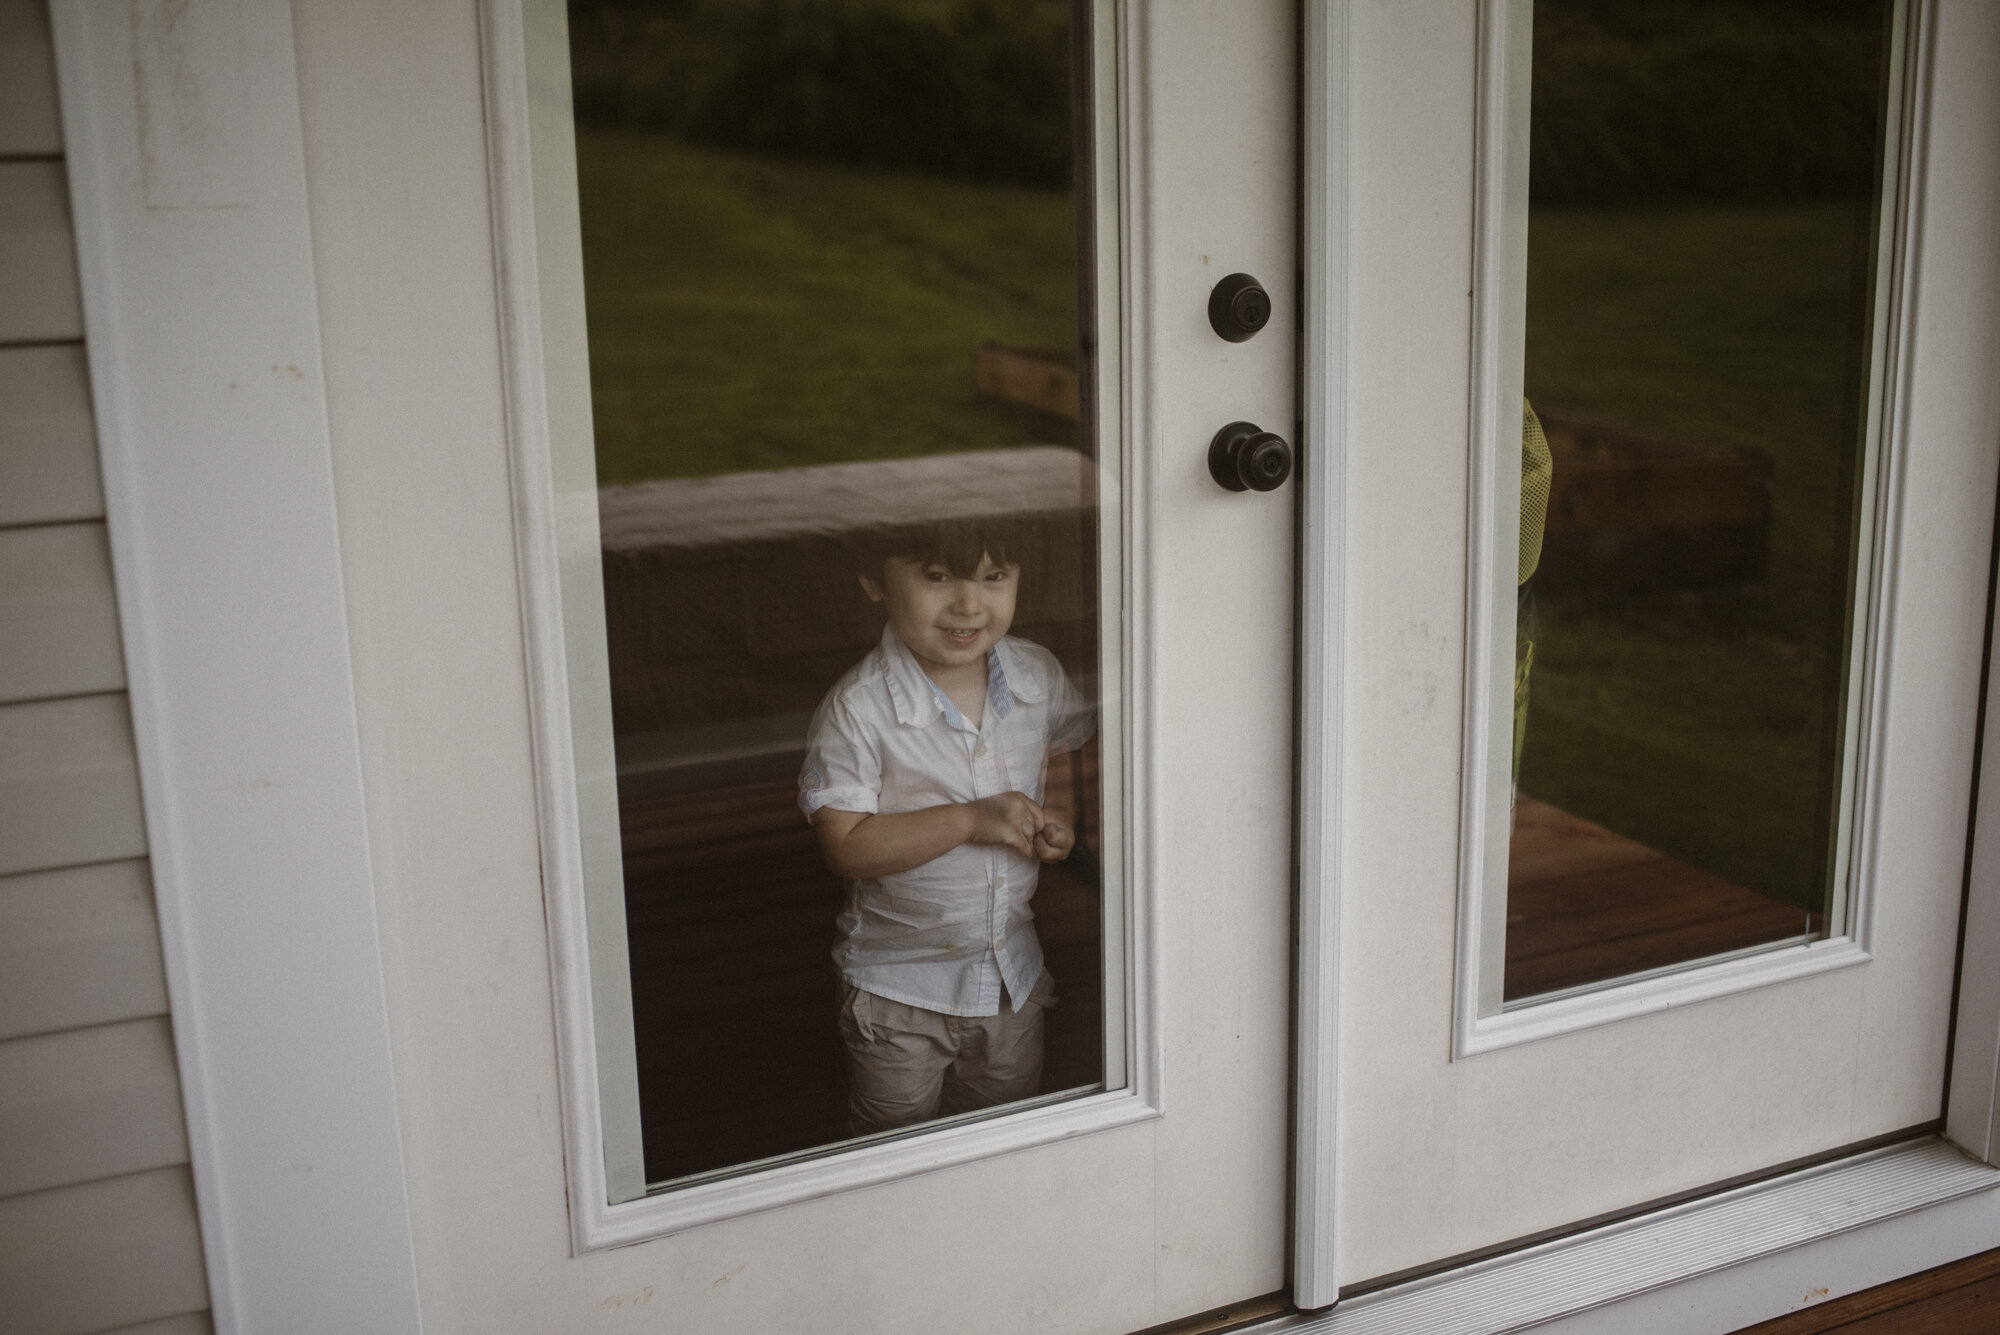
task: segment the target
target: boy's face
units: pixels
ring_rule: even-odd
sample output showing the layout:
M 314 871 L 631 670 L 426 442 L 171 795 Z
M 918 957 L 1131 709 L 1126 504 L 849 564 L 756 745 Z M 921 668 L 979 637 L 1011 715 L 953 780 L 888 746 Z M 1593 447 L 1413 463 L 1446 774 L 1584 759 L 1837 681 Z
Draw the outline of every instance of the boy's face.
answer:
M 985 655 L 1008 631 L 1014 614 L 1019 566 L 997 564 L 985 556 L 971 579 L 957 577 L 942 565 L 893 557 L 885 562 L 880 580 L 861 577 L 863 590 L 872 601 L 885 603 L 890 625 L 928 673 L 982 663 Z

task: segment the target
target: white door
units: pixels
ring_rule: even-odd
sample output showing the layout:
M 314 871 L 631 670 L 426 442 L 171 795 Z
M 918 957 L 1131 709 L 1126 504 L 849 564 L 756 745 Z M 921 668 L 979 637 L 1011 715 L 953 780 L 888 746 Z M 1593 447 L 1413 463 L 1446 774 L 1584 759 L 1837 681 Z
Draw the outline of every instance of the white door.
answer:
M 437 391 L 489 428 L 377 453 L 370 442 L 409 437 L 397 408 L 361 404 L 337 443 L 356 491 L 343 501 L 344 542 L 359 624 L 364 729 L 381 740 L 377 852 L 388 867 L 439 871 L 388 912 L 392 1014 L 409 1046 L 401 1110 L 417 1212 L 418 1275 L 437 1330 L 591 1330 L 662 1321 L 689 1330 L 1128 1331 L 1281 1290 L 1286 1279 L 1291 883 L 1292 492 L 1228 491 L 1210 475 L 1210 439 L 1233 420 L 1289 432 L 1294 406 L 1293 9 L 1272 4 L 1076 6 L 1093 28 L 1099 318 L 1105 346 L 1094 391 L 1119 434 L 1099 439 L 1105 596 L 1101 714 L 1109 853 L 1104 1007 L 1110 1021 L 1105 1086 L 994 1117 L 742 1170 L 727 1160 L 659 1170 L 633 1156 L 634 1086 L 652 1078 L 629 1046 L 633 1007 L 616 989 L 645 987 L 639 933 L 590 863 L 606 847 L 605 681 L 589 673 L 596 549 L 582 548 L 582 583 L 557 584 L 557 544 L 602 483 L 566 449 L 587 383 L 561 4 L 488 4 L 483 13 L 507 381 L 464 371 Z M 470 16 L 387 5 L 359 30 L 302 20 L 302 61 L 313 70 L 410 58 L 409 80 L 326 81 L 307 117 L 327 139 L 319 281 L 325 293 L 417 286 L 442 307 L 448 271 L 471 283 L 487 240 L 487 184 L 465 168 L 466 89 L 453 89 L 451 142 L 411 141 L 435 67 L 472 62 L 480 35 Z M 336 310 L 327 336 L 332 377 L 426 356 L 423 332 Z M 359 204 L 440 158 L 452 223 L 417 237 Z M 1266 278 L 1277 313 L 1249 342 L 1225 342 L 1210 325 L 1210 290 L 1232 271 Z M 510 418 L 529 628 L 446 611 L 514 599 L 503 403 Z M 465 533 L 434 521 L 471 488 L 482 559 L 463 565 Z M 594 325 L 588 356 L 609 366 L 625 349 Z M 702 160 L 754 177 L 759 159 L 730 149 Z M 530 774 L 540 775 L 543 841 L 537 874 Z M 587 283 L 599 217 L 584 209 L 582 259 Z M 594 171 L 616 135 L 585 143 L 584 172 Z M 811 991 L 833 1005 L 822 949 Z M 722 502 L 696 500 L 689 522 L 714 520 Z M 842 177 L 893 192 L 898 177 Z M 543 969 L 545 907 L 556 970 Z M 483 866 L 448 871 L 456 847 Z M 592 287 L 597 319 L 618 294 Z M 445 672 L 410 670 L 435 651 Z M 367 147 L 393 123 L 391 152 Z M 625 751 L 617 782 L 636 789 Z M 746 244 L 726 226 L 713 244 Z
M 1624 1015 L 1518 1046 L 1492 1043 L 1624 989 L 1485 1013 L 1463 871 L 1505 845 L 1462 833 L 1496 804 L 1494 646 L 1500 518 L 1468 497 L 1498 437 L 1505 343 L 1473 318 L 1506 309 L 1504 202 L 1503 125 L 1508 45 L 1465 4 L 1310 8 L 1347 21 L 1347 105 L 1297 132 L 1297 13 L 1284 2 L 1105 5 L 1114 79 L 1096 86 L 1114 166 L 1119 355 L 1097 386 L 1118 399 L 1116 515 L 1123 568 L 1107 639 L 1126 660 L 1107 714 L 1124 725 L 1123 1071 L 1100 1092 L 828 1157 L 814 1193 L 776 1169 L 722 1182 L 708 1223 L 670 1214 L 693 1188 L 628 1197 L 609 1188 L 610 1122 L 581 1054 L 617 1054 L 559 841 L 576 757 L 537 750 L 562 656 L 541 639 L 553 568 L 521 543 L 550 499 L 544 392 L 575 394 L 587 337 L 533 230 L 536 174 L 570 129 L 561 90 L 528 83 L 565 61 L 559 7 L 376 4 L 204 7 L 197 25 L 72 9 L 60 25 L 91 309 L 126 336 L 100 345 L 115 508 L 132 523 L 134 696 L 156 817 L 187 852 L 158 863 L 217 1311 L 280 1329 L 346 1329 L 352 1268 L 393 1278 L 365 1295 L 440 1330 L 1133 1330 L 1286 1289 L 1290 1195 L 1294 535 L 1291 496 L 1223 491 L 1206 466 L 1212 436 L 1234 420 L 1283 430 L 1296 414 L 1293 217 L 1347 203 L 1347 393 L 1305 400 L 1346 423 L 1345 713 L 1304 740 L 1340 738 L 1344 810 L 1310 812 L 1309 859 L 1337 852 L 1344 896 L 1339 1115 L 1337 1208 L 1323 1139 L 1301 1159 L 1300 1206 L 1339 1225 L 1338 1280 L 1359 1283 L 1936 1119 L 1969 759 L 1992 471 L 1989 404 L 1969 389 L 1990 364 L 1993 272 L 1981 238 L 1995 157 L 1967 127 L 1998 124 L 1976 66 L 1991 40 L 1974 4 L 1921 5 L 1913 120 L 1961 133 L 1914 135 L 1898 206 L 1901 325 L 1935 317 L 1898 355 L 1886 495 L 1904 537 L 1876 567 L 1897 635 L 1871 620 L 1862 642 L 1888 664 L 1871 701 L 1872 915 L 1727 968 L 1800 972 L 1695 1003 L 1675 972 Z M 1247 343 L 1219 340 L 1205 312 L 1217 280 L 1239 270 L 1268 280 L 1276 318 Z M 1300 208 L 1293 164 L 1332 127 L 1346 151 L 1335 185 Z M 187 338 L 188 312 L 235 339 Z
M 1095 322 L 1076 413 L 1097 405 L 1095 493 L 1095 596 L 1103 909 L 1079 909 L 1103 947 L 1099 1076 L 978 1118 L 757 1164 L 656 1175 L 632 1153 L 633 1012 L 614 994 L 633 924 L 598 912 L 606 821 L 605 679 L 574 668 L 607 623 L 557 572 L 601 554 L 550 546 L 596 520 L 598 479 L 569 452 L 593 360 L 616 360 L 618 342 L 592 344 L 580 303 L 563 4 L 412 5 L 395 1 L 293 10 L 282 4 L 65 8 L 58 17 L 106 454 L 119 519 L 140 721 L 214 1301 L 220 1328 L 350 1329 L 520 1330 L 1129 1331 L 1281 1291 L 1286 1283 L 1291 1003 L 1294 491 L 1219 485 L 1211 442 L 1231 422 L 1288 431 L 1295 418 L 1295 9 L 1288 4 L 714 6 L 738 17 L 857 14 L 862 46 L 903 24 L 902 77 L 950 79 L 924 57 L 938 25 L 991 38 L 989 83 L 1015 84 L 1009 23 L 1084 25 L 1093 57 L 1072 120 L 1090 128 Z M 957 199 L 956 223 L 988 250 L 1020 243 L 1013 220 L 1049 214 L 989 183 Z M 1232 343 L 1211 325 L 1211 295 L 1230 273 L 1259 275 L 1270 295 L 1263 331 Z M 918 211 L 937 203 L 875 161 L 839 177 Z M 749 152 L 704 141 L 749 195 L 784 185 Z M 576 6 L 639 17 L 599 55 L 648 58 L 646 6 Z M 976 332 L 955 352 L 966 383 L 985 361 Z M 850 357 L 857 376 L 889 345 L 865 339 Z M 917 252 L 933 287 L 965 275 Z M 752 320 L 725 301 L 701 318 Z
M 1781 189 L 1695 72 L 1750 39 L 1724 22 L 1668 36 L 1686 61 L 1659 88 L 1703 102 L 1701 183 L 1677 185 L 1660 144 L 1610 142 L 1668 104 L 1620 119 L 1618 79 L 1668 69 L 1647 25 L 1603 6 L 1495 4 L 1356 9 L 1353 39 L 1350 541 L 1338 1274 L 1349 1288 L 1887 1138 L 1932 1132 L 1942 1117 L 1995 482 L 1989 377 L 1996 266 L 1976 237 L 1995 174 L 1978 150 L 1993 116 L 1990 16 L 1975 5 L 1882 6 L 1853 30 L 1866 99 L 1855 144 L 1884 168 L 1841 187 Z M 1520 452 L 1523 383 L 1556 448 L 1532 624 L 1517 536 L 1531 471 Z M 1816 429 L 1861 460 L 1835 487 L 1787 442 Z M 1517 797 L 1513 790 L 1517 629 L 1533 641 Z M 1813 392 L 1857 405 L 1822 429 L 1778 423 Z M 1773 858 L 1787 810 L 1807 822 L 1792 872 Z M 1815 716 L 1786 715 L 1778 678 L 1818 692 Z M 1806 588 L 1812 559 L 1843 562 L 1828 592 Z M 1813 598 L 1829 609 L 1816 646 L 1799 627 Z M 1818 559 L 1799 554 L 1811 523 L 1830 526 Z M 1575 134 L 1582 106 L 1611 156 Z M 1731 65 L 1736 87 L 1788 85 Z M 1663 468 L 1704 477 L 1669 496 Z M 1787 874 L 1816 887 L 1787 900 Z

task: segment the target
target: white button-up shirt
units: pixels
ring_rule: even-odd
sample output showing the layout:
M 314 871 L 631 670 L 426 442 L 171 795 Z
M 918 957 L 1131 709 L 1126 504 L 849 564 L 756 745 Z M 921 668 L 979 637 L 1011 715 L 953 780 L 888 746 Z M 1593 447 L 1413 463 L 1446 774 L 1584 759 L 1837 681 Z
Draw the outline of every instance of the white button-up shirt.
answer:
M 988 701 L 976 729 L 925 673 L 893 631 L 885 629 L 881 644 L 829 690 L 812 721 L 799 801 L 808 817 L 823 808 L 869 813 L 905 812 L 1017 791 L 1040 803 L 1047 754 L 1076 748 L 1093 730 L 1093 711 L 1048 649 L 1006 636 L 988 653 Z M 1015 1010 L 1028 998 L 1044 966 L 1030 906 L 1040 864 L 1005 847 L 967 843 L 909 871 L 849 881 L 833 957 L 844 979 L 866 992 L 960 1017 L 998 1014 L 1003 993 Z

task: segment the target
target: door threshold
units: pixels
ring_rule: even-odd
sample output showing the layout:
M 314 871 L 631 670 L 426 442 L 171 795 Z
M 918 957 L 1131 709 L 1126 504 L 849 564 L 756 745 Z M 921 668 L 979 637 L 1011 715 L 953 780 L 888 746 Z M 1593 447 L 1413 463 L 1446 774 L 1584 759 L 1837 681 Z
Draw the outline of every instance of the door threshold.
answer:
M 1227 1305 L 1185 1318 L 1136 1331 L 1131 1335 L 1248 1335 L 1252 1332 L 1279 1328 L 1270 1324 L 1270 1318 L 1293 1315 L 1296 1310 L 1282 1292 Z
M 1966 1198 L 2000 1188 L 2000 1169 L 1976 1162 L 1940 1139 L 1928 1137 L 1777 1177 L 1357 1296 L 1321 1312 L 1298 1314 L 1252 1327 L 1260 1335 L 1486 1335 L 1526 1330 Z M 2000 1192 L 1983 1200 L 1982 1227 L 1957 1230 L 1950 1242 L 1963 1242 L 1963 1250 L 1905 1266 L 1905 1273 L 1991 1247 L 1984 1232 L 2000 1230 Z M 1838 1286 L 1811 1287 L 1800 1302 L 1761 1313 L 1768 1317 L 1888 1279 L 1849 1271 Z M 1681 1311 L 1660 1329 L 1693 1332 L 1692 1313 Z M 1712 1329 L 1733 1330 L 1762 1318 L 1752 1315 Z

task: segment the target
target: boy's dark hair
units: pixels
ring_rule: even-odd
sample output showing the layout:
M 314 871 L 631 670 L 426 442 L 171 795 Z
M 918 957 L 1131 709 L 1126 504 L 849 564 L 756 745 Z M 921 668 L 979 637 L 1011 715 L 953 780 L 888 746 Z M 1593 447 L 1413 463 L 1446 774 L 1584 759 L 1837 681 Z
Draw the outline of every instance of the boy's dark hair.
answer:
M 948 520 L 881 530 L 861 537 L 858 554 L 861 573 L 877 578 L 887 560 L 902 559 L 925 565 L 941 565 L 957 578 L 974 578 L 983 558 L 989 558 L 997 565 L 1031 566 L 1041 556 L 1048 539 L 1040 516 L 1004 516 L 992 518 Z

